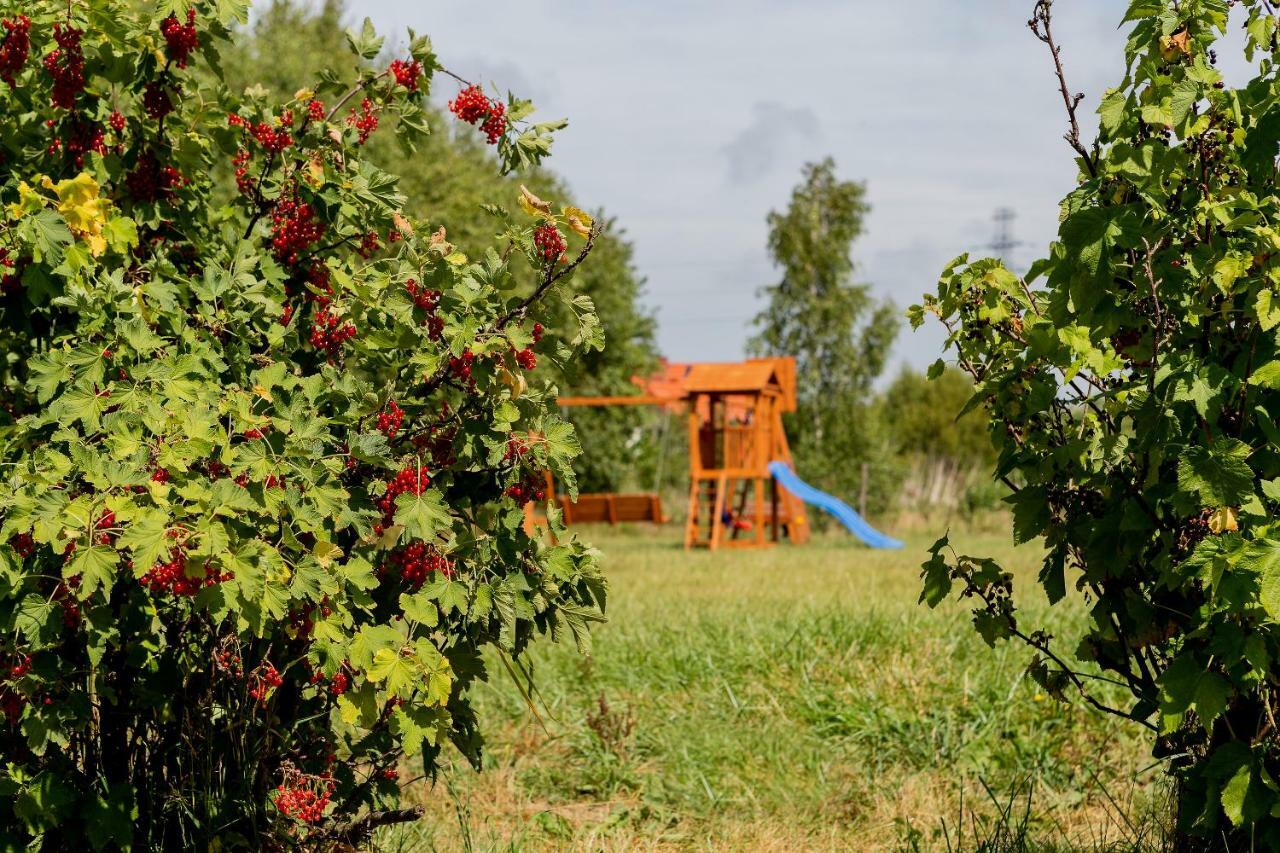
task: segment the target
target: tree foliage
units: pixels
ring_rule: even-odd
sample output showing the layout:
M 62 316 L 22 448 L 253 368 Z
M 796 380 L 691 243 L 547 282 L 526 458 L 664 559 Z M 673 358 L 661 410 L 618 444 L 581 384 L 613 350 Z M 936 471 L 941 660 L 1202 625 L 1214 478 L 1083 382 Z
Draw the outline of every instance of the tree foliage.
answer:
M 1037 650 L 1030 674 L 1063 699 L 1074 696 L 1150 729 L 1156 753 L 1179 778 L 1179 829 L 1240 850 L 1254 842 L 1274 849 L 1280 836 L 1276 685 L 1280 676 L 1280 427 L 1280 345 L 1277 145 L 1280 140 L 1280 80 L 1276 76 L 1277 20 L 1270 4 L 1253 0 L 1132 0 L 1126 14 L 1125 78 L 1101 100 L 1096 143 L 1082 142 L 1077 115 L 1080 99 L 1067 86 L 1047 0 L 1040 0 L 1030 24 L 1051 51 L 1079 170 L 1079 183 L 1062 202 L 1059 238 L 1022 281 L 995 260 L 956 259 L 944 272 L 936 292 L 913 310 L 914 324 L 933 313 L 947 326 L 949 345 L 992 415 L 991 433 L 1000 450 L 994 472 L 1014 485 L 1014 536 L 1019 541 L 1040 541 L 1046 550 L 1039 581 L 1053 603 L 1077 593 L 1090 604 L 1090 621 L 1079 637 L 1054 638 L 1019 617 L 1010 575 L 988 559 L 954 554 L 944 537 L 924 567 L 924 599 L 934 606 L 954 590 L 977 602 L 974 624 L 989 642 L 1015 637 Z M 1241 27 L 1251 76 L 1239 89 L 1228 85 L 1215 62 L 1231 22 Z
M 0 352 L 0 745 L 0 836 L 4 847 L 195 849 L 359 843 L 377 824 L 414 816 L 398 807 L 400 763 L 409 755 L 429 775 L 449 745 L 477 763 L 482 742 L 467 690 L 486 675 L 480 652 L 487 645 L 515 669 L 528 645 L 544 634 L 586 647 L 607 595 L 594 553 L 551 520 L 559 545 L 525 534 L 521 504 L 548 468 L 570 484 L 578 440 L 526 373 L 540 354 L 567 362 L 602 345 L 592 306 L 570 295 L 571 313 L 547 310 L 545 300 L 565 290 L 601 232 L 586 213 L 509 190 L 488 198 L 493 244 L 454 245 L 442 220 L 417 217 L 400 180 L 369 158 L 366 144 L 392 133 L 409 148 L 426 140 L 431 82 L 447 75 L 426 38 L 415 34 L 388 64 L 382 39 L 367 22 L 343 37 L 354 71 L 318 73 L 309 85 L 285 95 L 221 83 L 232 26 L 248 22 L 241 0 L 62 2 L 0 3 Z M 535 167 L 561 122 L 532 124 L 527 101 L 483 99 L 484 120 L 503 169 Z
M 835 163 L 829 159 L 805 167 L 802 183 L 795 187 L 787 210 L 769 214 L 769 252 L 782 273 L 780 282 L 764 289 L 768 305 L 754 320 L 759 330 L 749 343 L 749 350 L 756 355 L 790 355 L 796 357 L 798 410 L 787 423 L 797 461 L 803 471 L 829 489 L 845 492 L 857 486 L 859 463 L 872 457 L 884 443 L 872 427 L 866 404 L 873 382 L 883 371 L 898 325 L 890 304 L 874 302 L 867 285 L 853 282 L 852 243 L 862 234 L 864 217 L 868 211 L 863 185 L 838 178 Z
M 412 152 L 405 149 L 394 135 L 375 136 L 367 146 L 367 157 L 389 172 L 400 175 L 407 209 L 420 219 L 449 224 L 450 241 L 469 252 L 487 244 L 498 229 L 483 207 L 494 199 L 513 197 L 523 182 L 538 196 L 573 201 L 565 183 L 546 168 L 529 169 L 517 177 L 499 175 L 482 136 L 469 127 L 448 125 L 434 104 L 422 105 L 431 134 L 416 140 Z M 564 393 L 595 395 L 635 393 L 632 377 L 649 375 L 658 367 L 654 318 L 640 306 L 644 284 L 634 265 L 632 246 L 619 225 L 601 210 L 595 216 L 602 226 L 591 260 L 564 288 L 563 297 L 547 303 L 548 340 L 554 342 L 562 329 L 576 329 L 575 295 L 588 298 L 605 334 L 607 347 L 559 360 L 551 346 L 533 376 L 557 384 Z M 232 90 L 260 84 L 280 96 L 287 96 L 317 77 L 327 58 L 344 49 L 347 4 L 334 0 L 313 7 L 288 0 L 274 0 L 258 13 L 251 28 L 238 35 L 224 62 Z M 634 475 L 637 460 L 634 433 L 653 414 L 642 410 L 576 409 L 568 412 L 585 451 L 572 463 L 581 486 L 589 490 L 614 490 Z M 536 284 L 536 270 L 517 269 L 512 271 L 518 292 L 530 292 Z

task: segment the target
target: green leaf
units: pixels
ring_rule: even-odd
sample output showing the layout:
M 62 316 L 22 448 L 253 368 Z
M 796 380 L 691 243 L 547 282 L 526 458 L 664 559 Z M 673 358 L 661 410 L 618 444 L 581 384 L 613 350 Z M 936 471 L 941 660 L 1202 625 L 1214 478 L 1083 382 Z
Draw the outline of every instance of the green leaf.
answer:
M 1236 439 L 1220 438 L 1209 447 L 1191 447 L 1183 453 L 1177 467 L 1178 484 L 1181 491 L 1198 496 L 1203 507 L 1221 507 L 1238 506 L 1253 489 L 1254 474 L 1246 461 L 1252 452 L 1248 445 Z
M 1280 390 L 1280 360 L 1274 360 L 1261 365 L 1251 374 L 1248 380 L 1250 385 L 1260 386 L 1274 390 Z
M 118 539 L 118 547 L 131 550 L 135 568 L 142 567 L 143 571 L 159 562 L 162 555 L 166 555 L 172 543 L 167 534 L 167 514 L 157 510 L 148 510 L 144 514 L 128 523 Z
M 119 562 L 119 555 L 113 548 L 96 544 L 87 548 L 78 548 L 73 559 L 63 567 L 62 574 L 65 579 L 78 575 L 81 581 L 75 591 L 76 597 L 81 600 L 87 599 L 100 587 L 105 588 L 109 596 L 114 581 L 115 569 Z
M 96 792 L 86 807 L 86 828 L 90 842 L 95 850 L 112 849 L 130 850 L 132 845 L 134 822 L 139 814 L 132 789 L 127 783 L 118 783 L 111 786 L 108 797 Z
M 1255 302 L 1255 313 L 1259 321 L 1259 325 L 1263 331 L 1270 331 L 1280 324 L 1280 303 L 1275 298 L 1274 290 L 1264 289 L 1258 292 Z
M 18 609 L 14 622 L 14 628 L 32 644 L 39 647 L 56 633 L 56 624 L 53 613 L 57 605 L 52 599 L 32 592 L 24 597 Z
M 411 656 L 407 656 L 398 649 L 383 648 L 378 650 L 374 655 L 372 663 L 367 672 L 368 679 L 375 683 L 385 683 L 386 689 L 397 696 L 408 697 L 412 692 L 418 680 L 419 669 L 415 664 L 415 659 Z
M 452 524 L 452 517 L 439 492 L 434 489 L 426 489 L 419 496 L 408 493 L 399 495 L 396 500 L 397 509 L 394 516 L 394 523 L 403 526 L 406 536 L 428 542 L 433 541 L 438 533 L 448 529 Z
M 370 18 L 366 17 L 363 21 L 361 29 L 358 33 L 353 30 L 347 32 L 347 41 L 351 50 L 363 59 L 371 61 L 377 57 L 382 48 L 384 41 L 378 34 Z

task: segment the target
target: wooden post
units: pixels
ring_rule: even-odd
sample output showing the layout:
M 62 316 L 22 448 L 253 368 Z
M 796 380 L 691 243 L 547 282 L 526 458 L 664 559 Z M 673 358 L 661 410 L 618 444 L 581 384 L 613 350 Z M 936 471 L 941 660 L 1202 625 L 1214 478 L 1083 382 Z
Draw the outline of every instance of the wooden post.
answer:
M 716 481 L 716 493 L 712 511 L 712 521 L 709 548 L 713 551 L 717 549 L 720 543 L 723 531 L 722 517 L 725 506 L 725 499 L 728 482 L 726 475 L 721 475 Z
M 868 484 L 868 463 L 864 462 L 861 465 L 861 480 L 859 500 L 859 514 L 866 517 L 866 508 Z

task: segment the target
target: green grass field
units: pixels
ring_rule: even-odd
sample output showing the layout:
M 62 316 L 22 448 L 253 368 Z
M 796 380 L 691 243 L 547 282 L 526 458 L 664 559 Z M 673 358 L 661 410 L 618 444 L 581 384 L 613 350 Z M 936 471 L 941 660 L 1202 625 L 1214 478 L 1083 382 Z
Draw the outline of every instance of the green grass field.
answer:
M 929 539 L 910 536 L 905 552 L 875 552 L 835 534 L 807 546 L 742 553 L 685 553 L 670 526 L 655 536 L 649 529 L 581 531 L 604 551 L 612 588 L 608 624 L 598 628 L 593 659 L 583 661 L 570 646 L 538 650 L 533 659 L 543 705 L 540 723 L 499 665 L 477 699 L 489 743 L 483 774 L 459 762 L 434 785 L 417 789 L 428 815 L 419 825 L 385 830 L 377 841 L 384 850 L 633 849 L 1027 849 L 1144 849 L 1155 841 L 1165 813 L 1165 789 L 1133 727 L 1046 699 L 1022 673 L 1029 654 L 1017 645 L 988 650 L 970 627 L 966 610 L 952 603 L 933 611 L 917 604 L 919 562 Z M 1005 533 L 954 537 L 970 551 L 1004 560 L 1029 592 L 1038 559 L 1034 549 L 1013 550 Z M 1081 605 L 1062 604 L 1049 624 L 1061 627 L 1080 617 Z M 1032 619 L 1047 606 L 1031 596 L 1024 605 Z

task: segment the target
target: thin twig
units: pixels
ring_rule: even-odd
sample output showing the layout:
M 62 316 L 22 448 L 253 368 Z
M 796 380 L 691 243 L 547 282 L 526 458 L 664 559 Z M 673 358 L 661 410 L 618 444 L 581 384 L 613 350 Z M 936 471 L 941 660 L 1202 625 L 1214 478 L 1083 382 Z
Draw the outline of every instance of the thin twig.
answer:
M 1081 141 L 1077 110 L 1084 97 L 1083 93 L 1071 94 L 1066 81 L 1060 54 L 1061 48 L 1056 42 L 1051 30 L 1052 0 L 1037 0 L 1032 17 L 1028 22 L 1028 26 L 1036 37 L 1049 48 L 1054 64 L 1060 92 L 1066 108 L 1071 128 L 1063 137 L 1082 159 L 1092 178 L 1097 176 L 1095 164 L 1092 157 Z

